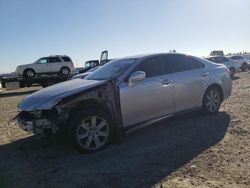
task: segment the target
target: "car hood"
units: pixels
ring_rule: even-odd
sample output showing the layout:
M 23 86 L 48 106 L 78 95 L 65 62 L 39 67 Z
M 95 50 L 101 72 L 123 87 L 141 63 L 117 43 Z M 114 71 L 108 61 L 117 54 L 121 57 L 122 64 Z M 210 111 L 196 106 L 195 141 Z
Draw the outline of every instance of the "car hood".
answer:
M 85 72 L 87 73 L 78 74 L 72 77 L 72 79 L 78 79 L 76 78 L 82 79 L 92 73 L 90 72 Z
M 108 81 L 104 80 L 100 81 L 93 80 L 73 79 L 75 80 L 71 80 L 54 85 L 40 90 L 24 98 L 20 104 L 18 106 L 19 109 L 25 111 L 43 110 L 47 110 L 52 108 L 59 102 L 66 97 L 73 95 L 91 88 L 100 85 Z
M 31 66 L 35 63 L 31 63 L 27 64 L 23 64 L 18 66 L 18 67 L 22 68 L 30 66 Z

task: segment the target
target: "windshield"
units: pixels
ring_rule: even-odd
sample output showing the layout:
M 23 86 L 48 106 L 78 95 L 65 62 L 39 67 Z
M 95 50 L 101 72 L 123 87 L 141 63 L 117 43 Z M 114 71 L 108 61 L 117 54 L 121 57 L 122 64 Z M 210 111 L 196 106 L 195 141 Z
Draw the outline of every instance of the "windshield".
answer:
M 95 67 L 87 71 L 88 72 L 94 72 L 96 70 L 100 68 L 100 66 L 96 66 L 98 67 Z
M 114 60 L 102 66 L 102 67 L 95 71 L 91 74 L 86 77 L 86 79 L 91 80 L 107 80 L 118 77 L 118 76 L 126 70 L 135 60 L 136 59 L 117 59 L 119 60 Z

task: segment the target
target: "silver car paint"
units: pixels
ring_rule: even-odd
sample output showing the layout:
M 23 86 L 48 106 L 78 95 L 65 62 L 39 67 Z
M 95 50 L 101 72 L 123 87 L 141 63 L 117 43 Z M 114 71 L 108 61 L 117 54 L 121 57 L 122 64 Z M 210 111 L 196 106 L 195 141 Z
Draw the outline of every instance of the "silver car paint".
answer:
M 231 95 L 232 81 L 225 65 L 216 64 L 206 60 L 200 59 L 202 58 L 192 57 L 204 64 L 205 68 L 171 74 L 155 77 L 138 82 L 135 86 L 128 86 L 128 83 L 121 81 L 120 88 L 120 98 L 122 118 L 124 127 L 142 122 L 163 116 L 165 116 L 190 109 L 202 107 L 203 96 L 206 90 L 210 85 L 214 84 L 221 85 L 225 99 Z M 169 80 L 170 82 L 167 86 L 160 83 L 164 80 Z M 140 63 L 138 62 L 134 67 Z M 129 72 L 133 69 L 131 68 Z
M 202 62 L 207 65 L 208 68 L 211 75 L 209 83 L 209 85 L 216 84 L 220 86 L 221 86 L 223 93 L 224 100 L 227 98 L 231 95 L 232 85 L 232 79 L 230 78 L 229 71 L 225 65 L 221 64 L 217 64 L 210 61 L 208 61 L 204 59 L 196 58 L 198 59 Z M 203 94 L 203 96 L 205 92 L 204 90 Z
M 175 109 L 174 100 L 174 90 L 172 82 L 166 85 L 165 86 L 164 81 L 172 78 L 167 75 L 162 75 L 164 76 L 159 76 L 151 78 L 148 78 L 132 86 L 129 86 L 128 83 L 123 83 L 120 87 L 120 97 L 121 109 L 123 121 L 123 126 L 125 127 L 136 123 L 141 122 L 161 116 L 167 114 L 174 113 Z
M 75 80 L 71 80 L 54 85 L 51 86 L 38 91 L 30 95 L 29 95 L 25 98 L 23 100 L 18 106 L 19 109 L 25 111 L 43 110 L 47 110 L 53 108 L 59 101 L 68 96 L 70 96 L 86 90 L 93 87 L 100 85 L 106 82 L 107 81 L 97 81 L 91 80 L 77 79 L 73 79 Z
M 198 69 L 194 70 L 181 72 L 173 74 L 175 100 L 176 112 L 179 112 L 188 109 L 199 107 L 201 106 L 203 97 L 203 91 L 208 87 L 209 81 L 211 76 L 207 68 L 201 68 L 203 69 Z

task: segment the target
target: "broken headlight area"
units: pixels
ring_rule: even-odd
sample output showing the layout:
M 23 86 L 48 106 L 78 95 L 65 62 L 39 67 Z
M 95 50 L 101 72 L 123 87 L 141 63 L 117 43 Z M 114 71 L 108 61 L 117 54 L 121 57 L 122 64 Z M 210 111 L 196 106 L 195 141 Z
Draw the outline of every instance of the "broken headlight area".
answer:
M 56 110 L 44 111 L 39 111 L 35 110 L 37 111 L 26 112 L 28 111 L 23 111 L 18 114 L 16 118 L 18 124 L 23 130 L 34 133 L 36 135 L 40 136 L 44 136 L 46 132 L 56 133 L 58 128 L 59 116 Z

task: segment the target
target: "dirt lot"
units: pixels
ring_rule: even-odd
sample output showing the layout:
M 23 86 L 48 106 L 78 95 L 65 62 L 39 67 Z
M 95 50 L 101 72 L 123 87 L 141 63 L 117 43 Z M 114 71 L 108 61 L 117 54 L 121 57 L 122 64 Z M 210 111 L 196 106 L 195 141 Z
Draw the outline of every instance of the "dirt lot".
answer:
M 199 111 L 165 121 L 156 125 L 142 129 L 127 136 L 121 144 L 112 145 L 103 151 L 94 154 L 82 155 L 75 152 L 63 139 L 56 141 L 52 146 L 44 146 L 31 135 L 23 131 L 13 123 L 8 124 L 8 121 L 16 115 L 16 107 L 23 97 L 38 88 L 25 89 L 18 93 L 0 95 L 0 187 L 189 187 L 193 186 L 202 187 L 250 187 L 250 96 L 250 73 L 240 73 L 233 83 L 233 89 L 232 96 L 223 103 L 219 113 L 212 116 L 204 116 Z

